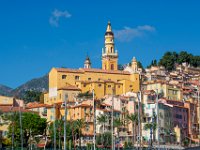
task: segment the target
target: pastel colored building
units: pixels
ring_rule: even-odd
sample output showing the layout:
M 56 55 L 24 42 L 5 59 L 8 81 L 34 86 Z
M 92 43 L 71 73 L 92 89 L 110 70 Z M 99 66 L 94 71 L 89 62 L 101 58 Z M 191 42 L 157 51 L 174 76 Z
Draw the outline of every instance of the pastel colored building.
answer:
M 163 97 L 171 100 L 180 100 L 178 101 L 182 100 L 183 96 L 182 98 L 182 92 L 181 87 L 180 87 L 176 85 L 170 84 L 166 81 L 162 80 L 158 80 L 154 81 L 151 81 L 143 82 L 142 85 L 143 90 L 153 90 L 157 92 L 158 89 L 159 98 Z
M 26 106 L 26 109 L 32 111 L 32 112 L 36 112 L 41 118 L 43 118 L 47 119 L 47 108 L 51 106 L 49 105 L 36 102 L 30 102 L 32 103 L 28 103 Z

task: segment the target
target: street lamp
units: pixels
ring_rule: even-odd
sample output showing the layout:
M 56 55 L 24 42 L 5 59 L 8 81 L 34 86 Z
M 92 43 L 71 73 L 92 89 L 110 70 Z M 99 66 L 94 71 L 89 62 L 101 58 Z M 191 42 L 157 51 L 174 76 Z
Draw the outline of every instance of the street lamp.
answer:
M 112 104 L 111 117 L 111 132 L 112 146 L 112 150 L 116 149 L 115 148 L 115 144 L 113 134 L 114 136 L 114 130 L 113 125 L 114 127 L 114 121 L 113 117 L 114 113 L 114 88 L 112 89 L 113 93 L 112 100 Z
M 158 99 L 158 89 L 156 89 L 156 105 L 157 119 L 156 117 L 157 121 L 156 119 L 157 127 L 157 132 L 158 146 L 158 150 L 159 150 L 159 146 L 160 144 L 159 139 L 160 141 L 159 137 L 159 133 L 160 135 L 159 130 L 160 130 L 159 127 L 159 112 Z
M 14 150 L 14 110 L 12 114 L 13 115 L 12 118 L 12 150 Z M 9 109 L 12 111 L 13 107 L 13 106 Z
M 93 121 L 94 125 L 93 124 L 94 128 L 94 133 L 92 134 L 94 134 L 93 138 L 93 142 L 94 150 L 96 149 L 96 144 L 95 146 L 96 142 L 96 116 L 95 112 L 96 114 L 95 105 L 95 100 L 94 93 L 94 89 L 92 90 L 93 100 L 93 108 L 94 110 L 93 111 L 94 115 L 93 113 L 94 117 L 94 123 Z
M 141 134 L 140 133 L 141 129 L 140 124 L 141 120 L 140 122 L 140 108 L 141 94 L 141 90 L 140 93 L 139 91 L 137 95 L 138 99 L 138 130 L 139 134 L 138 132 L 138 138 L 137 138 L 139 145 L 138 149 L 140 149 L 141 145 Z
M 53 125 L 54 133 L 54 150 L 56 150 L 56 112 L 55 108 L 56 110 L 55 104 L 54 102 L 54 121 Z
M 152 138 L 153 134 L 154 127 L 155 121 L 155 112 L 153 110 L 153 115 L 151 124 L 150 129 L 150 148 L 153 148 L 153 136 Z
M 200 145 L 200 105 L 199 92 L 199 86 L 197 89 L 197 94 L 199 107 L 199 147 Z
M 23 138 L 22 125 L 22 120 L 21 111 L 21 107 L 19 105 L 19 112 L 20 126 L 20 132 L 21 136 L 20 134 L 21 138 L 21 150 L 23 150 Z
M 64 114 L 65 112 L 64 117 L 64 150 L 66 150 L 66 127 L 67 113 L 67 103 L 68 95 L 65 95 L 65 109 Z

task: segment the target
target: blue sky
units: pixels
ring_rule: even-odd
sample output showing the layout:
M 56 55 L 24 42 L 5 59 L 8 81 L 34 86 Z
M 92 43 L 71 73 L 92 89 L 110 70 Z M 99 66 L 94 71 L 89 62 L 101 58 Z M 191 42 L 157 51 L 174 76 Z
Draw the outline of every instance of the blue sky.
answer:
M 171 50 L 178 51 L 185 50 L 196 55 L 200 55 L 200 1 L 194 0 L 142 0 L 108 0 L 101 0 L 97 1 L 91 0 L 74 0 L 72 1 L 62 0 L 0 0 L 0 54 L 0 83 L 14 88 L 27 81 L 33 78 L 39 77 L 49 72 L 52 67 L 63 67 L 76 68 L 83 67 L 84 60 L 87 54 L 90 56 L 93 68 L 101 68 L 101 50 L 104 45 L 104 34 L 108 20 L 111 21 L 112 27 L 116 36 L 115 41 L 115 46 L 119 53 L 119 63 L 122 64 L 128 63 L 134 56 L 143 63 L 144 66 L 148 65 L 152 59 L 159 59 L 166 51 Z

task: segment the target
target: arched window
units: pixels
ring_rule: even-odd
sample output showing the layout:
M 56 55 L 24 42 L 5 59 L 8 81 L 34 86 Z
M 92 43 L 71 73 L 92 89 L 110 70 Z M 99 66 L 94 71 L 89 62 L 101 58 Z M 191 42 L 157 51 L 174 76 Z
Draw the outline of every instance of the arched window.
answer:
M 111 53 L 113 53 L 113 47 L 111 47 Z
M 111 64 L 111 70 L 114 70 L 114 64 Z

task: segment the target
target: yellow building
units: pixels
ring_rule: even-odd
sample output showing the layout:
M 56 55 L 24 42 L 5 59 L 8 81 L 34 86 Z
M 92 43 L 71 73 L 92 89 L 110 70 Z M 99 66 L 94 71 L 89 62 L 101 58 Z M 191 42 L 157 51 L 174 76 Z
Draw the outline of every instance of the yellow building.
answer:
M 0 105 L 9 106 L 19 107 L 17 106 L 23 107 L 24 105 L 24 101 L 19 99 L 14 98 L 16 97 L 1 96 L 0 94 Z
M 89 57 L 87 57 L 84 63 L 84 68 L 75 69 L 63 68 L 52 68 L 49 74 L 49 92 L 45 96 L 44 102 L 47 104 L 51 104 L 59 102 L 63 102 L 67 92 L 69 97 L 68 102 L 73 101 L 73 97 L 75 97 L 78 93 L 82 92 L 82 93 L 95 91 L 95 99 L 99 99 L 105 96 L 105 95 L 109 95 L 113 94 L 113 88 L 116 95 L 123 94 L 130 91 L 135 92 L 139 91 L 139 82 L 140 84 L 139 73 L 135 70 L 137 70 L 137 63 L 133 62 L 131 67 L 134 71 L 133 72 L 127 71 L 122 71 L 118 70 L 118 54 L 114 47 L 114 34 L 112 31 L 110 22 L 108 22 L 107 29 L 105 35 L 105 47 L 102 51 L 102 69 L 97 69 L 91 68 L 91 63 Z M 68 90 L 70 86 L 72 89 Z

